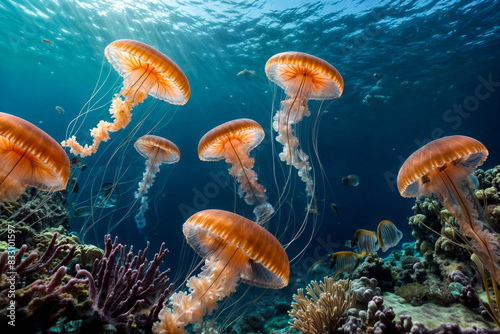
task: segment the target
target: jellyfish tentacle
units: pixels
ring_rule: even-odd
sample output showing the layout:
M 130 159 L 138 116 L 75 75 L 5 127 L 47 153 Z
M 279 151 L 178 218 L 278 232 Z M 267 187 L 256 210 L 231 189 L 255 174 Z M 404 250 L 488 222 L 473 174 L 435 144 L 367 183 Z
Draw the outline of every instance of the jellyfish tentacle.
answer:
M 240 196 L 244 198 L 247 204 L 252 205 L 256 202 L 260 205 L 267 202 L 267 198 L 266 191 L 262 185 L 258 183 L 258 174 L 252 169 L 254 165 L 255 161 L 254 159 L 249 157 L 243 152 L 238 152 L 237 148 L 242 146 L 234 146 L 230 138 L 228 142 L 229 143 L 236 159 L 230 162 L 232 166 L 229 171 L 230 174 L 237 179 L 237 181 L 240 185 L 238 189 Z
M 245 201 L 248 205 L 258 204 L 254 211 L 256 218 L 259 223 L 263 224 L 269 220 L 274 210 L 271 205 L 267 203 L 267 196 L 265 188 L 258 181 L 258 175 L 253 169 L 255 160 L 249 157 L 250 152 L 261 142 L 264 137 L 264 132 L 261 126 L 256 122 L 250 119 L 237 119 L 220 125 L 206 133 L 201 139 L 198 146 L 198 154 L 201 160 L 208 161 L 215 161 L 224 159 L 230 165 L 229 172 L 232 177 L 234 177 L 239 184 L 238 189 L 238 193 Z
M 472 202 L 465 197 L 466 190 L 457 188 L 449 174 L 443 168 L 442 172 L 437 174 L 450 192 L 451 197 L 441 193 L 435 193 L 441 202 L 459 222 L 459 226 L 460 232 L 469 238 L 474 250 L 483 263 L 487 270 L 500 282 L 500 271 L 498 267 L 500 260 L 499 249 L 500 251 L 500 245 L 497 238 L 489 231 L 479 219 L 476 211 L 471 206 Z
M 78 143 L 74 135 L 61 143 L 62 146 L 70 148 L 71 153 L 85 157 L 96 152 L 101 143 L 109 140 L 110 134 L 126 127 L 131 121 L 131 111 L 133 107 L 143 102 L 149 95 L 176 105 L 184 105 L 190 97 L 190 88 L 187 79 L 182 71 L 174 62 L 157 50 L 143 43 L 131 40 L 118 40 L 106 46 L 105 53 L 108 60 L 124 79 L 120 92 L 114 96 L 109 112 L 113 121 L 100 121 L 96 127 L 89 131 L 93 139 L 92 144 L 84 146 Z
M 317 100 L 330 100 L 340 97 L 344 88 L 342 76 L 334 67 L 327 62 L 317 57 L 302 52 L 283 52 L 270 57 L 265 66 L 267 78 L 282 88 L 288 98 L 282 101 L 279 109 L 273 119 L 273 128 L 278 134 L 275 139 L 284 146 L 283 150 L 279 155 L 280 159 L 298 170 L 298 174 L 302 181 L 306 183 L 306 192 L 311 201 L 314 196 L 314 181 L 310 174 L 312 167 L 309 160 L 309 156 L 299 147 L 299 140 L 293 133 L 292 125 L 299 123 L 310 114 L 307 104 L 310 99 Z
M 151 160 L 147 160 L 146 163 L 146 168 L 143 174 L 143 178 L 139 184 L 138 189 L 135 193 L 134 195 L 136 199 L 146 194 L 153 183 L 154 180 L 157 172 L 159 171 L 159 164 L 152 163 Z
M 121 92 L 117 94 L 113 100 L 109 111 L 114 122 L 103 121 L 102 119 L 93 129 L 89 130 L 94 142 L 90 145 L 86 144 L 83 146 L 76 141 L 76 136 L 72 136 L 60 144 L 64 147 L 69 147 L 72 154 L 79 155 L 83 158 L 91 155 L 96 152 L 101 142 L 107 142 L 110 138 L 109 133 L 115 132 L 126 127 L 130 123 L 132 114 L 131 111 L 134 106 L 143 102 L 147 95 L 147 94 L 140 93 L 131 95 L 126 92 L 127 87 L 123 87 Z M 126 98 L 122 100 L 121 95 Z
M 308 108 L 306 99 L 299 99 L 295 96 L 281 102 L 281 107 L 274 117 L 273 128 L 278 134 L 275 139 L 283 145 L 283 150 L 279 155 L 280 159 L 298 170 L 298 174 L 302 181 L 306 183 L 306 192 L 308 197 L 312 197 L 314 186 L 313 179 L 310 174 L 311 166 L 309 161 L 309 157 L 299 146 L 299 139 L 294 135 L 294 131 L 291 125 L 296 124 L 302 120 L 304 116 L 310 115 Z M 296 100 L 300 101 L 297 104 Z

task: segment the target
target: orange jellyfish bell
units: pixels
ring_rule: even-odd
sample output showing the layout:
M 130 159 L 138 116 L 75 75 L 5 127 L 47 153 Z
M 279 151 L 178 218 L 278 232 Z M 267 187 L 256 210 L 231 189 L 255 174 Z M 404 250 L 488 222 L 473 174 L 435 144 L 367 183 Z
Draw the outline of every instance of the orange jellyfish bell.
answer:
M 134 146 L 141 155 L 146 158 L 146 169 L 143 175 L 143 179 L 139 184 L 139 188 L 135 195 L 136 198 L 138 198 L 146 193 L 149 188 L 152 184 L 156 174 L 159 170 L 159 166 L 164 163 L 170 164 L 175 163 L 180 160 L 180 152 L 177 146 L 167 139 L 153 135 L 146 135 L 139 138 L 134 144 Z
M 160 322 L 155 324 L 153 331 L 157 333 L 184 333 L 183 328 L 190 323 L 201 323 L 205 314 L 212 314 L 212 310 L 218 309 L 217 302 L 235 292 L 240 279 L 245 283 L 265 288 L 278 289 L 287 286 L 289 279 L 290 269 L 287 254 L 277 239 L 265 229 L 252 221 L 233 213 L 220 210 L 207 210 L 196 213 L 183 224 L 183 231 L 187 241 L 196 252 L 205 259 L 205 263 L 199 276 L 189 278 L 186 285 L 191 293 L 181 292 L 176 293 L 170 297 L 170 306 L 166 306 L 159 314 Z
M 498 266 L 500 259 L 499 251 L 500 247 L 497 237 L 488 230 L 479 218 L 470 190 L 470 174 L 485 161 L 488 155 L 488 151 L 482 143 L 475 139 L 465 136 L 455 135 L 437 139 L 425 145 L 413 153 L 403 164 L 398 174 L 397 185 L 400 193 L 403 197 L 430 196 L 434 193 L 441 203 L 457 220 L 460 230 L 460 234 L 465 236 L 464 240 L 470 247 L 496 281 L 500 283 L 500 270 Z
M 181 69 L 171 60 L 159 51 L 141 42 L 130 40 L 118 40 L 106 46 L 105 53 L 108 60 L 124 79 L 122 88 L 112 101 L 110 112 L 114 122 L 101 120 L 96 127 L 89 131 L 94 140 L 92 144 L 83 146 L 79 144 L 74 136 L 62 142 L 63 146 L 70 147 L 73 154 L 84 157 L 95 153 L 101 142 L 109 140 L 109 133 L 125 128 L 131 120 L 131 111 L 133 107 L 141 103 L 149 95 L 176 105 L 184 105 L 190 97 L 190 89 L 188 81 Z
M 287 286 L 289 278 L 289 263 L 287 255 L 280 243 L 272 234 L 258 224 L 237 214 L 221 210 L 204 210 L 193 215 L 186 221 L 183 227 L 184 234 L 188 243 L 202 257 L 216 256 L 219 260 L 238 270 L 239 276 L 243 282 L 260 287 L 277 289 Z
M 280 159 L 293 166 L 297 169 L 302 181 L 306 183 L 306 192 L 309 197 L 313 197 L 313 179 L 310 174 L 311 168 L 308 155 L 299 148 L 299 140 L 293 133 L 291 125 L 299 123 L 304 117 L 310 115 L 307 104 L 310 99 L 317 100 L 328 100 L 341 97 L 344 87 L 342 76 L 334 67 L 327 62 L 317 57 L 302 52 L 284 52 L 272 56 L 265 65 L 265 71 L 268 78 L 283 89 L 288 98 L 282 101 L 280 108 L 274 117 L 273 127 L 278 133 L 276 140 L 284 146 L 282 151 L 279 155 Z
M 264 223 L 263 219 L 267 220 L 274 211 L 271 205 L 267 203 L 267 197 L 265 188 L 257 182 L 258 177 L 253 168 L 255 160 L 249 157 L 250 151 L 260 144 L 264 137 L 264 131 L 258 123 L 250 119 L 237 119 L 225 123 L 214 128 L 204 135 L 201 139 L 198 146 L 198 154 L 200 159 L 204 161 L 215 161 L 225 159 L 225 161 L 231 165 L 229 172 L 240 183 L 239 192 L 248 204 L 258 203 L 258 207 L 254 211 L 260 223 Z
M 446 182 L 440 181 L 446 173 L 455 181 L 470 174 L 485 161 L 488 155 L 488 151 L 484 145 L 475 139 L 465 136 L 456 135 L 437 139 L 425 145 L 411 155 L 402 166 L 398 174 L 397 181 L 397 185 L 401 195 L 404 197 L 414 197 L 422 195 L 429 196 L 433 192 L 442 192 L 439 188 L 446 188 Z
M 65 189 L 68 181 L 70 170 L 70 164 L 69 159 L 64 150 L 56 141 L 36 126 L 16 116 L 0 112 L 0 202 L 15 202 L 28 186 L 47 191 L 56 191 Z
M 144 135 L 135 142 L 134 146 L 139 153 L 144 157 L 149 160 L 154 164 L 173 163 L 178 162 L 180 158 L 180 152 L 178 148 L 175 144 L 168 140 L 164 138 L 158 136 L 152 135 Z

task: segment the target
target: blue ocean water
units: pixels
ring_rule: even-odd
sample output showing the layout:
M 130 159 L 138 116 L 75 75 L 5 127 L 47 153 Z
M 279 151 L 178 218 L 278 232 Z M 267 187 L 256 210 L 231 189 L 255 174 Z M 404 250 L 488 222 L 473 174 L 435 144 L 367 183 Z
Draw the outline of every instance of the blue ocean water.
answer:
M 163 241 L 171 251 L 165 262 L 175 269 L 183 245 L 182 224 L 189 215 L 199 210 L 213 208 L 234 211 L 252 219 L 251 208 L 234 194 L 234 185 L 223 162 L 201 162 L 197 156 L 198 141 L 210 129 L 229 120 L 245 117 L 255 119 L 265 129 L 266 138 L 253 155 L 259 179 L 268 190 L 270 204 L 283 203 L 268 228 L 287 244 L 299 229 L 305 216 L 306 198 L 303 185 L 293 171 L 286 197 L 280 198 L 285 182 L 280 171 L 285 166 L 274 157 L 282 149 L 271 138 L 273 95 L 279 100 L 284 94 L 265 77 L 264 65 L 272 55 L 285 51 L 301 51 L 320 57 L 336 67 L 343 76 L 345 87 L 343 96 L 329 104 L 309 103 L 312 115 L 297 127 L 303 147 L 312 157 L 316 179 L 316 193 L 319 215 L 309 215 L 305 232 L 286 249 L 297 272 L 331 252 L 344 249 L 344 243 L 358 228 L 375 229 L 381 220 L 390 219 L 404 232 L 404 242 L 413 240 L 407 222 L 414 200 L 401 198 L 394 180 L 404 159 L 428 141 L 446 135 L 461 134 L 479 139 L 489 150 L 490 156 L 482 168 L 489 169 L 500 163 L 499 131 L 500 117 L 500 1 L 104 1 L 35 1 L 7 0 L 0 3 L 0 74 L 2 85 L 0 92 L 0 111 L 17 115 L 40 127 L 59 142 L 75 133 L 80 141 L 89 142 L 88 131 L 101 119 L 109 119 L 108 108 L 114 93 L 119 90 L 121 79 L 104 57 L 104 48 L 116 39 L 134 39 L 152 46 L 171 58 L 186 74 L 191 88 L 191 98 L 186 105 L 178 107 L 149 98 L 133 110 L 132 123 L 102 146 L 95 155 L 82 161 L 88 168 L 75 175 L 81 190 L 68 196 L 68 210 L 92 205 L 102 183 L 115 183 L 120 189 L 119 204 L 114 208 L 98 209 L 90 216 L 72 218 L 72 229 L 79 232 L 87 226 L 86 241 L 102 245 L 103 235 L 109 231 L 123 242 L 142 248 L 148 239 L 156 250 Z M 151 130 L 155 134 L 172 140 L 182 152 L 179 164 L 161 167 L 149 194 L 150 202 L 143 236 L 137 232 L 134 219 L 139 206 L 133 196 L 144 170 L 144 161 L 131 146 L 137 138 Z M 358 174 L 361 183 L 356 187 L 345 187 L 340 179 L 349 174 Z M 257 76 L 236 76 L 244 68 L 255 71 Z M 72 123 L 81 111 L 86 112 L 89 99 L 92 111 Z M 339 209 L 338 215 L 329 208 L 335 202 Z M 64 109 L 64 115 L 57 112 L 56 105 Z M 316 140 L 318 160 L 314 152 Z

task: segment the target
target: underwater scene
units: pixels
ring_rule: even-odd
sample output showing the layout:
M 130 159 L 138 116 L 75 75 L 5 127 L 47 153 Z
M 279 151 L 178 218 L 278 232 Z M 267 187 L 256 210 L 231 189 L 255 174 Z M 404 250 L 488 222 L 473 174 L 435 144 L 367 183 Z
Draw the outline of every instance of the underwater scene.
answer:
M 351 334 L 500 333 L 500 1 L 404 0 L 290 0 L 87 0 L 5 0 L 0 3 L 0 266 L 0 333 L 270 333 Z

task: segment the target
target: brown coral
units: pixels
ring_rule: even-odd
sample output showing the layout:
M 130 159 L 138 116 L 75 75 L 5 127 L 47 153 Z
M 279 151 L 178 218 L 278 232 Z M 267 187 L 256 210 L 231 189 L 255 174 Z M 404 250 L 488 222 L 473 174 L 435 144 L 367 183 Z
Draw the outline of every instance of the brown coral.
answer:
M 293 322 L 288 322 L 292 327 L 304 333 L 313 334 L 323 334 L 325 330 L 329 333 L 334 333 L 337 328 L 341 325 L 341 321 L 344 317 L 347 310 L 354 307 L 356 299 L 356 291 L 351 291 L 351 283 L 346 280 L 341 280 L 335 283 L 332 277 L 325 277 L 323 282 L 312 281 L 306 288 L 309 297 L 305 296 L 302 288 L 298 289 L 297 294 L 293 296 L 292 309 L 288 314 L 293 318 Z

